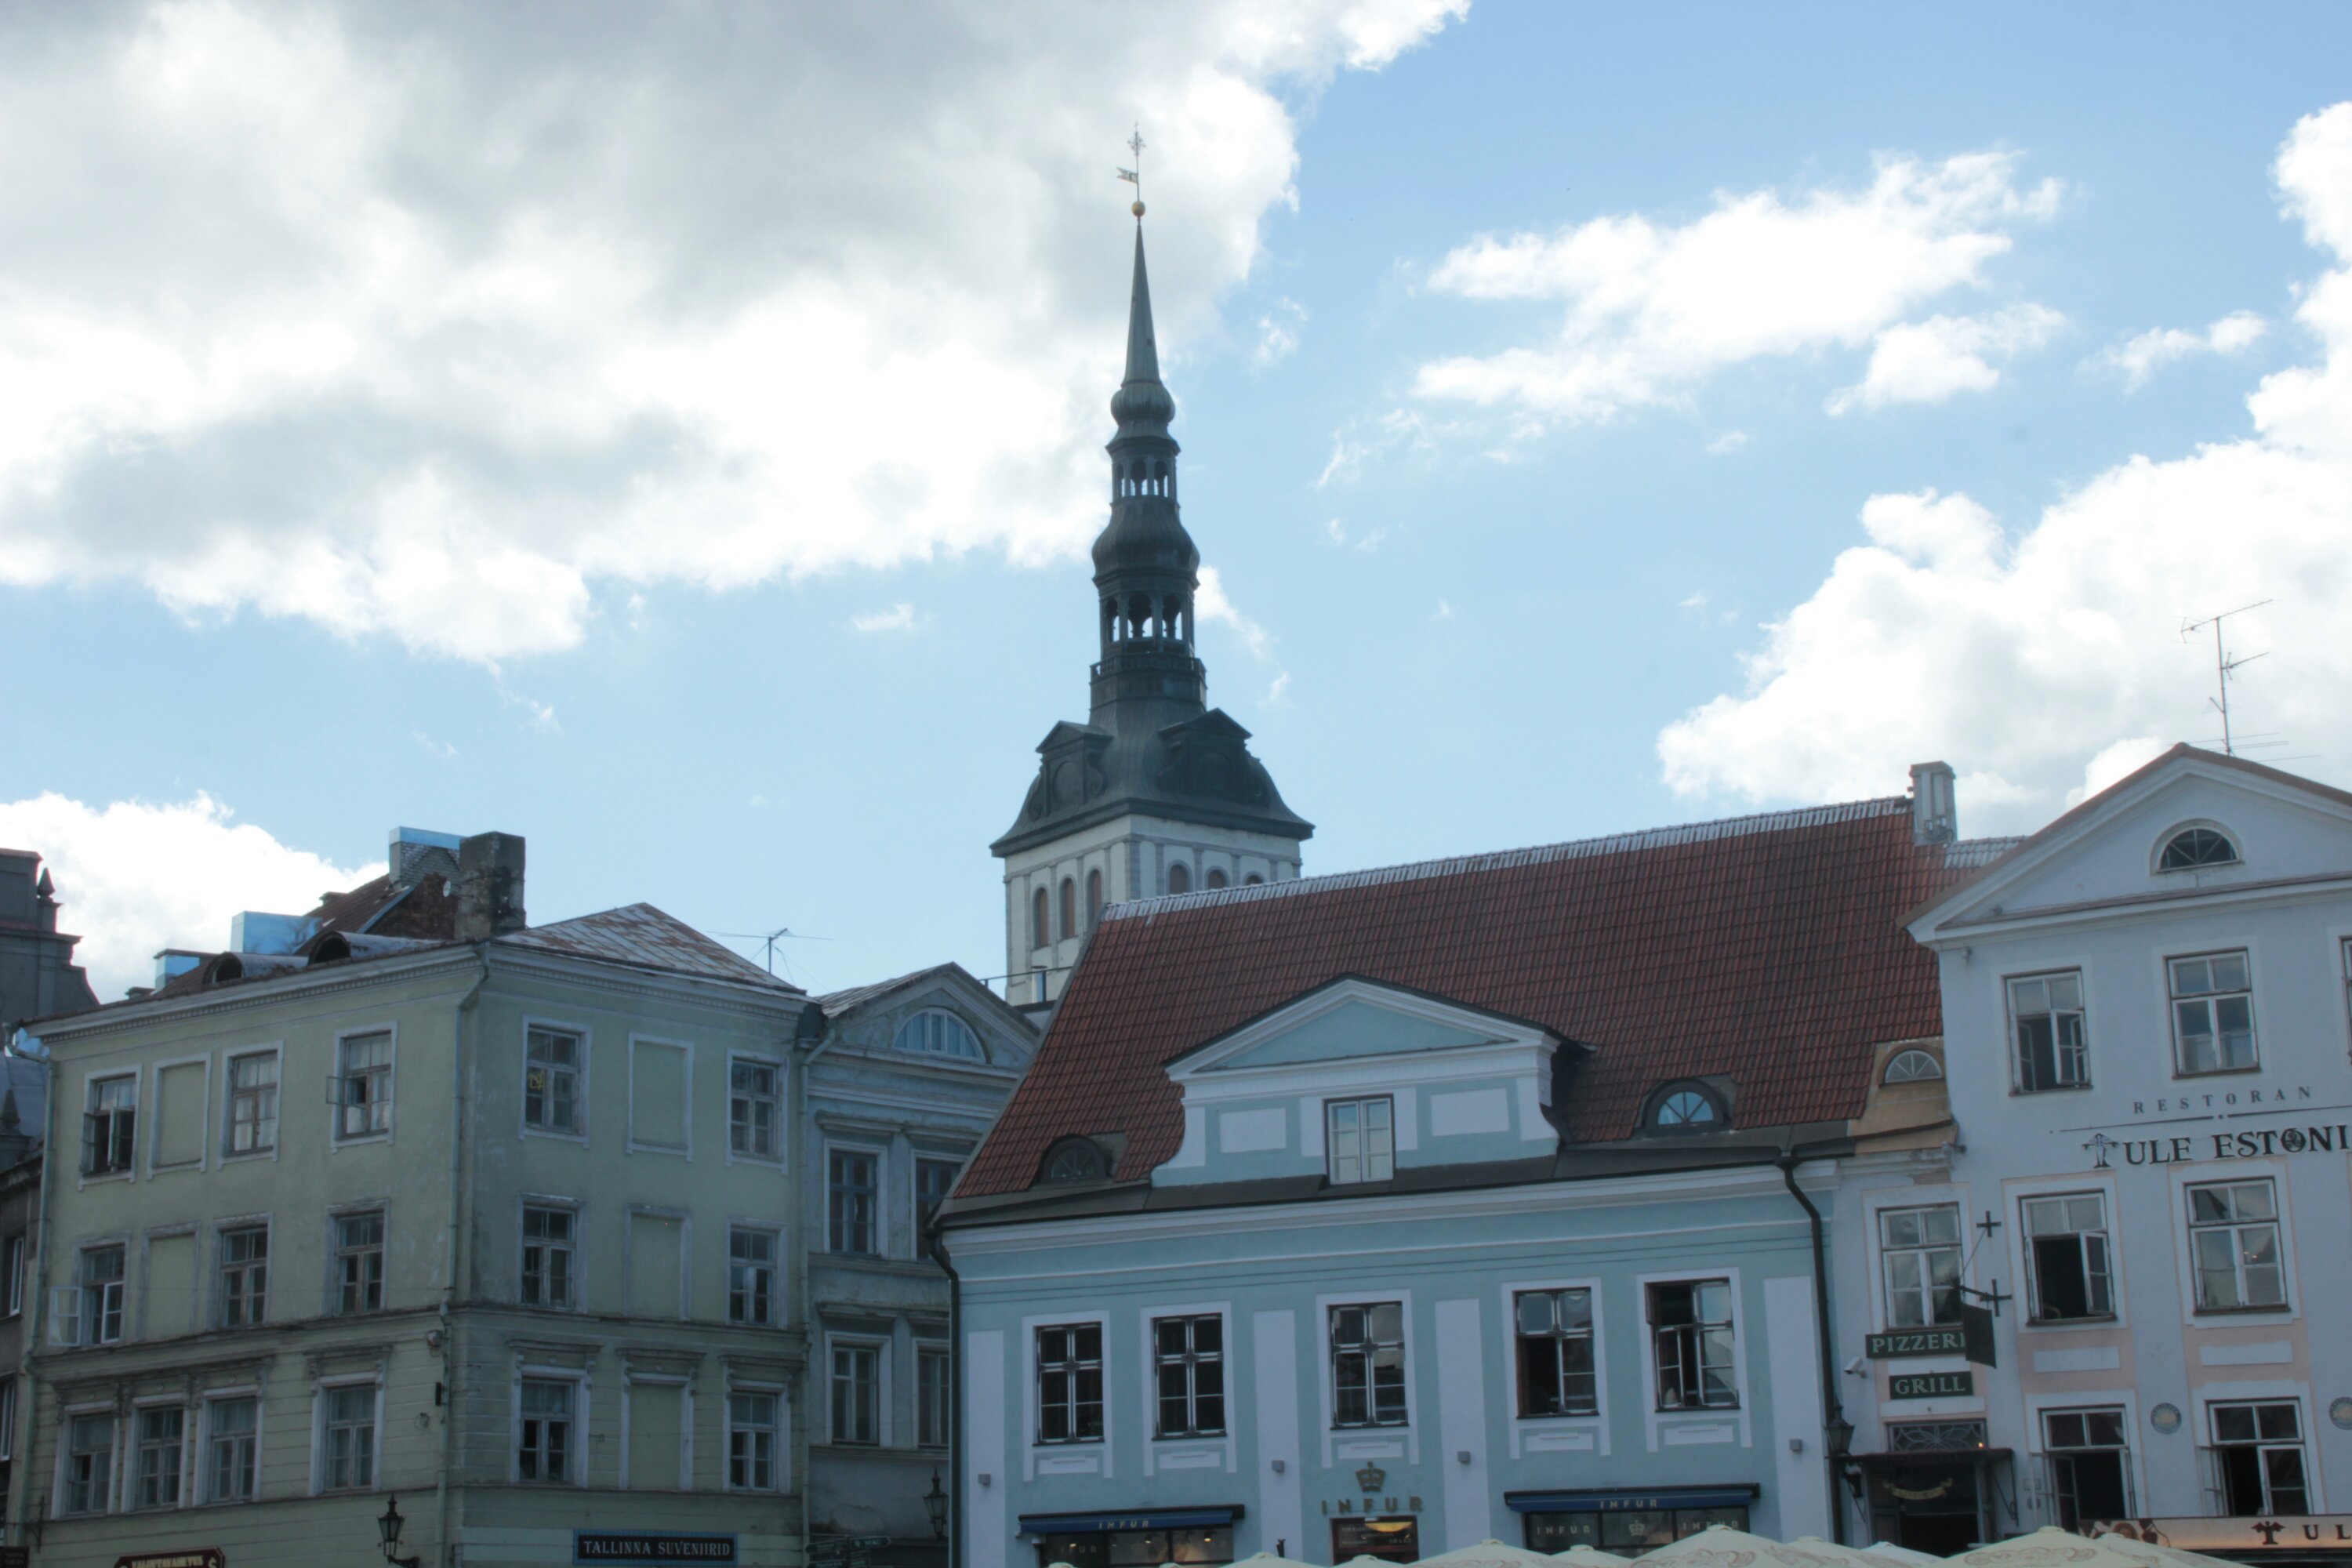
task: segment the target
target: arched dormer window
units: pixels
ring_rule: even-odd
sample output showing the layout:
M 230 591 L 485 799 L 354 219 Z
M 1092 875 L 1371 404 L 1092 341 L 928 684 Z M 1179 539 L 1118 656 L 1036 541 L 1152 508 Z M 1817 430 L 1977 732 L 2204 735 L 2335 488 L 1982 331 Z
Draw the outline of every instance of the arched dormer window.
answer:
M 1225 888 L 1229 884 L 1226 875 L 1222 869 L 1212 868 L 1206 873 L 1205 883 L 1206 888 L 1213 890 Z
M 1256 886 L 1263 885 L 1264 879 L 1262 876 L 1253 873 L 1244 878 L 1244 886 Z
M 2200 826 L 2187 828 L 2172 836 L 2165 844 L 2158 859 L 2158 870 L 2167 872 L 2187 870 L 2237 864 L 2242 859 L 2236 845 L 2226 834 L 2212 827 Z
M 1883 1077 L 1883 1083 L 1891 1086 L 1917 1082 L 1937 1081 L 1945 1078 L 1942 1063 L 1932 1053 L 1917 1048 L 1907 1048 L 1896 1053 L 1888 1065 Z
M 1102 872 L 1097 868 L 1088 870 L 1087 880 L 1087 911 L 1089 927 L 1098 921 L 1105 901 Z
M 1034 892 L 1033 901 L 1033 945 L 1041 948 L 1050 945 L 1049 896 L 1045 888 L 1040 887 Z
M 1181 862 L 1169 866 L 1166 875 L 1167 892 L 1171 895 L 1189 893 L 1191 880 L 1188 868 Z
M 1076 889 L 1074 879 L 1065 877 L 1060 883 L 1060 934 L 1066 940 L 1078 935 L 1077 921 Z
M 915 1014 L 899 1026 L 893 1044 L 899 1050 L 928 1053 L 984 1062 L 987 1056 L 975 1032 L 960 1017 L 945 1009 L 930 1008 Z
M 1072 1136 L 1058 1140 L 1048 1149 L 1042 1165 L 1041 1180 L 1045 1184 L 1064 1184 L 1106 1180 L 1109 1174 L 1108 1162 L 1102 1147 L 1090 1138 Z
M 1646 1131 L 1684 1132 L 1717 1130 L 1728 1124 L 1728 1117 L 1718 1097 L 1706 1088 L 1696 1083 L 1685 1082 L 1668 1085 L 1654 1095 L 1643 1121 Z

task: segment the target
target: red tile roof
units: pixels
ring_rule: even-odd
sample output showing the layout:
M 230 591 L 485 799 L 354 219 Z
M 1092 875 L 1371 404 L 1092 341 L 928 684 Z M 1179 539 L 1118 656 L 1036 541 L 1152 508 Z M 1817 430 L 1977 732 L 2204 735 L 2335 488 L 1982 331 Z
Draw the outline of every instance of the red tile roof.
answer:
M 1062 1135 L 1126 1133 L 1118 1178 L 1140 1180 L 1179 1148 L 1182 1099 L 1161 1068 L 1169 1060 L 1340 974 L 1358 973 L 1538 1023 L 1594 1050 L 1554 1092 L 1574 1140 L 1599 1142 L 1633 1134 L 1648 1091 L 1670 1079 L 1724 1074 L 1737 1084 L 1736 1124 L 1753 1127 L 1847 1119 L 1862 1110 L 1873 1045 L 1941 1032 L 1937 960 L 1903 932 L 1903 914 L 2011 847 L 2008 840 L 1916 847 L 1907 799 L 1894 797 L 1468 858 L 1140 901 L 1105 911 L 1029 1071 L 958 1189 L 968 1197 L 1019 1192 L 1033 1184 L 1046 1148 Z

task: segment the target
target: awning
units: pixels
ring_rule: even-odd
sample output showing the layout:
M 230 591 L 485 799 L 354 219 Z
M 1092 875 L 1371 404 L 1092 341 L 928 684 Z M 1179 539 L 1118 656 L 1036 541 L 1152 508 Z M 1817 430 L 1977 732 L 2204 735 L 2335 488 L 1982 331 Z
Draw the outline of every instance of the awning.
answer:
M 1073 1534 L 1111 1531 L 1149 1531 L 1227 1526 L 1244 1515 L 1243 1504 L 1184 1509 L 1147 1510 L 1113 1513 L 1023 1514 L 1018 1517 L 1019 1531 L 1030 1534 Z
M 1758 1483 L 1742 1483 L 1730 1486 L 1646 1489 L 1636 1490 L 1594 1489 L 1591 1489 L 1508 1492 L 1503 1498 L 1508 1509 L 1517 1512 L 1617 1512 L 1657 1510 L 1734 1507 L 1751 1503 L 1761 1492 Z

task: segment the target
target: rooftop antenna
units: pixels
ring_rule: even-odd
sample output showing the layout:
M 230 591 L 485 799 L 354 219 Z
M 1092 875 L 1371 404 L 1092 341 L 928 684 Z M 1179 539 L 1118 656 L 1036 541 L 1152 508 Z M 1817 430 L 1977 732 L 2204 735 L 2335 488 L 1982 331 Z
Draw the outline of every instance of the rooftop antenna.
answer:
M 2236 755 L 2228 700 L 2228 684 L 2235 670 L 2267 655 L 2267 651 L 2231 658 L 2226 653 L 2223 637 L 2223 623 L 2227 618 L 2258 609 L 2275 601 L 2267 599 L 2224 611 L 2199 621 L 2183 620 L 2179 633 L 2184 643 L 2190 635 L 2211 626 L 2215 646 L 2218 697 L 2208 700 L 2219 712 L 2222 721 L 2222 744 L 2226 755 Z
M 1135 161 L 1135 168 L 1119 167 L 1116 172 L 1119 179 L 1136 186 L 1136 197 L 1131 208 L 1133 215 L 1139 221 L 1146 211 L 1140 194 L 1139 168 L 1146 144 L 1140 136 L 1139 124 L 1134 130 L 1127 143 Z
M 780 942 L 793 940 L 828 942 L 834 939 L 793 931 L 789 927 L 782 927 L 767 932 L 733 932 L 715 931 L 710 934 L 730 939 L 758 942 L 763 944 L 765 967 L 772 976 L 776 973 L 777 945 Z

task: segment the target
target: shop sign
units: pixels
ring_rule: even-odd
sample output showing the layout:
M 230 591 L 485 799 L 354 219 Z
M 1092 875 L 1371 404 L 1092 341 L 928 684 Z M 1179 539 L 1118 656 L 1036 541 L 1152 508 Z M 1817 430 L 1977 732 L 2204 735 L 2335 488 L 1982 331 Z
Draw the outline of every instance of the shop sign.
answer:
M 1887 1359 L 1965 1354 L 1968 1347 L 1964 1331 L 1958 1327 L 1917 1329 L 1866 1335 L 1864 1354 L 1872 1359 Z
M 1895 1374 L 1889 1378 L 1889 1397 L 1895 1400 L 1970 1396 L 1974 1394 L 1973 1374 L 1969 1370 L 1916 1374 Z
M 114 1560 L 114 1568 L 225 1568 L 226 1559 L 222 1550 L 213 1547 L 122 1555 Z
M 2352 1122 L 2120 1140 L 2097 1131 L 2081 1146 L 2093 1156 L 2092 1170 L 2152 1166 L 2306 1153 L 2336 1153 L 2352 1149 Z
M 2352 1513 L 2317 1516 L 2274 1515 L 2165 1518 L 2102 1521 L 2085 1525 L 2084 1533 L 2095 1536 L 2110 1534 L 2189 1552 L 2301 1552 L 2322 1546 L 2334 1550 L 2352 1549 Z
M 30 1568 L 30 1547 L 22 1545 L 9 1546 L 0 1544 L 0 1568 Z
M 574 1531 L 574 1564 L 624 1565 L 627 1568 L 677 1563 L 732 1564 L 738 1562 L 736 1535 L 730 1534 Z

